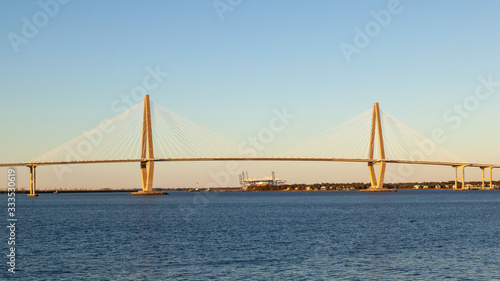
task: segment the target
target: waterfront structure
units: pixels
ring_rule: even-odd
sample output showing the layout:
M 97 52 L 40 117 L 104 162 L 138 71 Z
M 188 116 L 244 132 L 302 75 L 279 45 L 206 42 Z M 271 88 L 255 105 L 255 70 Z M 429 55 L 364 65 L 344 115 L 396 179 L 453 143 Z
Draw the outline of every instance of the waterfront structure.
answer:
M 360 118 L 356 117 L 339 127 L 342 130 L 329 130 L 326 134 L 303 143 L 283 155 L 270 157 L 251 154 L 239 144 L 210 131 L 155 104 L 153 108 L 150 104 L 149 95 L 145 95 L 143 102 L 109 120 L 111 124 L 121 124 L 122 131 L 118 130 L 115 134 L 110 133 L 104 134 L 100 126 L 45 154 L 35 161 L 15 163 L 0 163 L 0 167 L 28 166 L 30 170 L 30 196 L 36 196 L 36 167 L 49 165 L 62 166 L 77 164 L 118 163 L 139 162 L 143 189 L 133 194 L 144 195 L 162 194 L 153 190 L 154 162 L 173 161 L 322 161 L 367 163 L 371 186 L 364 191 L 394 191 L 384 188 L 385 169 L 387 164 L 437 165 L 453 167 L 455 171 L 455 189 L 459 188 L 458 182 L 461 181 L 461 189 L 466 190 L 465 167 L 474 167 L 482 169 L 482 188 L 487 190 L 485 181 L 489 181 L 489 189 L 493 188 L 492 169 L 500 168 L 500 164 L 472 163 L 454 159 L 444 152 L 437 153 L 436 145 L 432 143 L 435 152 L 427 155 L 415 155 L 415 150 L 429 144 L 424 138 L 419 144 L 415 139 L 416 133 L 384 112 L 384 117 L 388 122 L 384 122 L 378 103 L 374 103 L 371 112 L 371 122 L 368 131 Z M 360 150 L 358 145 L 368 149 L 368 153 L 361 156 L 354 153 Z M 354 131 L 362 135 L 349 139 L 344 138 Z M 140 155 L 131 157 L 129 152 L 134 150 L 139 147 Z M 99 135 L 100 143 L 94 139 L 87 140 L 91 134 Z M 386 148 L 393 150 L 392 157 L 386 157 Z M 366 147 L 364 138 L 369 130 L 368 148 Z M 138 117 L 127 124 L 128 116 Z M 386 147 L 384 141 L 389 138 L 391 144 Z M 485 177 L 484 170 L 489 170 L 489 177 Z M 135 137 L 139 137 L 140 146 L 136 144 Z M 337 142 L 342 139 L 346 140 L 341 145 Z M 155 151 L 161 151 L 161 156 L 156 155 Z M 141 129 L 143 134 L 137 133 L 136 129 Z M 379 166 L 377 174 L 374 167 Z M 460 168 L 461 175 L 457 174 Z
M 261 179 L 251 178 L 248 177 L 248 172 L 242 172 L 239 176 L 240 183 L 241 187 L 245 190 L 250 186 L 260 186 L 264 185 L 279 186 L 285 183 L 286 181 L 275 177 L 275 172 L 273 171 L 271 176 L 270 177 L 268 176 Z

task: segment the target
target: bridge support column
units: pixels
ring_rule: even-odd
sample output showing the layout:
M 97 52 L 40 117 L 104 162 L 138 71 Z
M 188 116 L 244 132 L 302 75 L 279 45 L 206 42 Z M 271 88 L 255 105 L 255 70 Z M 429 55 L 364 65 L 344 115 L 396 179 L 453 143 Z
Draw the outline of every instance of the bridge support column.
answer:
M 34 197 L 38 196 L 36 193 L 36 165 L 32 165 L 28 166 L 30 169 L 30 192 L 28 195 L 28 197 Z
M 385 174 L 386 163 L 385 161 L 381 161 L 381 162 L 374 163 L 370 163 L 368 164 L 370 177 L 371 185 L 370 189 L 371 188 L 383 189 L 383 186 Z M 378 179 L 375 172 L 375 165 L 380 165 L 378 176 Z
M 455 172 L 455 184 L 453 189 L 456 190 L 465 190 L 465 165 L 460 165 L 462 166 L 454 166 Z M 458 177 L 458 173 L 457 169 L 460 168 L 462 168 L 462 176 L 460 177 Z M 460 180 L 462 181 L 462 185 L 460 189 L 458 187 L 458 180 Z
M 142 143 L 141 158 L 142 160 L 140 165 L 141 169 L 142 190 L 135 192 L 131 193 L 131 195 L 160 195 L 166 193 L 155 191 L 153 188 L 154 162 L 153 137 L 152 132 L 151 117 L 151 113 L 149 95 L 145 95 L 144 100 L 143 128 L 142 135 Z
M 480 167 L 482 171 L 482 189 L 495 189 L 493 188 L 492 179 L 492 168 L 494 167 Z M 486 169 L 489 169 L 489 178 L 485 178 L 485 174 L 484 170 Z M 485 180 L 489 180 L 489 188 L 486 188 L 485 185 Z
M 385 174 L 386 165 L 385 156 L 385 151 L 384 147 L 382 125 L 381 121 L 379 105 L 378 103 L 374 103 L 373 106 L 372 116 L 371 129 L 369 152 L 369 159 L 374 161 L 368 163 L 368 167 L 370 178 L 371 186 L 367 189 L 359 191 L 372 192 L 386 192 L 397 191 L 394 189 L 388 189 L 383 187 Z M 380 161 L 376 161 L 374 158 L 375 140 L 376 134 L 378 137 L 378 142 L 380 154 Z M 380 165 L 379 173 L 377 178 L 375 171 L 374 165 Z
M 153 185 L 154 165 L 154 161 L 144 161 L 146 162 L 141 162 L 141 169 L 142 187 L 142 191 L 145 192 L 153 192 Z

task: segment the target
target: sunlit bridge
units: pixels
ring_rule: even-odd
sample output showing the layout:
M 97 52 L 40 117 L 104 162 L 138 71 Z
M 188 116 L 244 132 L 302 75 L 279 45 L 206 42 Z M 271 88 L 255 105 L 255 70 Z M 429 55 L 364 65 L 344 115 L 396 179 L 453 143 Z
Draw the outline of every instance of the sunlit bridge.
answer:
M 378 103 L 373 104 L 372 108 L 340 125 L 293 147 L 277 156 L 262 155 L 253 150 L 199 125 L 153 102 L 146 95 L 143 101 L 96 127 L 29 162 L 17 163 L 1 163 L 0 167 L 27 166 L 30 170 L 30 192 L 28 196 L 36 196 L 36 167 L 44 165 L 63 165 L 136 162 L 140 164 L 142 183 L 142 190 L 131 194 L 150 195 L 162 194 L 153 189 L 154 163 L 165 161 L 314 161 L 359 162 L 367 163 L 371 186 L 364 191 L 394 191 L 383 187 L 386 164 L 436 165 L 447 166 L 455 168 L 455 187 L 458 188 L 458 181 L 462 181 L 461 187 L 465 188 L 465 167 L 473 167 L 482 169 L 482 187 L 485 188 L 485 181 L 490 181 L 489 187 L 492 188 L 492 169 L 500 168 L 500 164 L 466 162 L 433 142 L 380 109 Z

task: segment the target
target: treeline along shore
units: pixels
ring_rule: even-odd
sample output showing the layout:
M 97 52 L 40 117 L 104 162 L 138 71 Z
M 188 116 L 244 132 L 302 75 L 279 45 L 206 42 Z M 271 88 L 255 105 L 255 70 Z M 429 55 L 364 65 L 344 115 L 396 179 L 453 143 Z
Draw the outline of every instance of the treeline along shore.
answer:
M 86 188 L 64 187 L 43 187 L 35 189 L 37 194 L 50 193 L 94 193 L 98 192 L 103 193 L 128 192 L 135 192 L 141 189 L 139 188 Z M 243 192 L 243 189 L 239 187 L 222 187 L 218 188 L 210 188 L 210 192 Z M 155 188 L 156 191 L 169 192 L 199 192 L 194 190 L 193 188 Z M 29 188 L 26 187 L 16 188 L 16 194 L 29 194 Z M 4 194 L 8 193 L 8 188 L 0 188 L 0 194 Z M 208 191 L 203 189 L 198 190 L 201 191 Z
M 370 188 L 370 183 L 326 183 L 304 184 L 265 185 L 261 185 L 249 186 L 245 188 L 237 187 L 212 187 L 205 189 L 196 190 L 192 188 L 154 188 L 158 191 L 169 192 L 230 192 L 247 192 L 270 191 L 339 191 L 360 190 Z M 86 188 L 64 187 L 41 187 L 36 189 L 36 193 L 90 193 L 101 192 L 105 193 L 122 192 L 134 192 L 139 190 L 139 188 Z M 422 182 L 400 183 L 394 183 L 384 184 L 385 188 L 401 190 L 431 190 L 454 189 L 455 181 L 448 181 L 446 182 Z M 482 181 L 473 181 L 466 183 L 466 189 L 482 189 Z M 29 188 L 25 187 L 17 188 L 15 193 L 24 194 L 29 193 Z M 500 181 L 493 181 L 493 188 L 489 187 L 489 181 L 485 189 L 498 189 L 500 185 Z M 0 188 L 0 194 L 7 194 L 7 188 Z M 461 182 L 458 182 L 458 189 L 462 188 Z
M 370 183 L 316 183 L 314 184 L 287 184 L 278 186 L 276 185 L 261 185 L 249 186 L 245 189 L 248 191 L 305 191 L 348 190 L 358 190 L 370 188 Z M 401 190 L 420 189 L 425 190 L 432 189 L 436 190 L 443 189 L 454 189 L 455 181 L 448 181 L 446 182 L 425 182 L 421 183 L 417 182 L 405 183 L 394 183 L 384 184 L 384 188 Z M 478 181 L 466 183 L 466 188 L 473 189 L 480 189 L 482 186 L 482 182 Z M 500 181 L 493 181 L 493 187 L 497 189 L 500 184 Z M 458 189 L 462 188 L 460 181 L 458 184 Z

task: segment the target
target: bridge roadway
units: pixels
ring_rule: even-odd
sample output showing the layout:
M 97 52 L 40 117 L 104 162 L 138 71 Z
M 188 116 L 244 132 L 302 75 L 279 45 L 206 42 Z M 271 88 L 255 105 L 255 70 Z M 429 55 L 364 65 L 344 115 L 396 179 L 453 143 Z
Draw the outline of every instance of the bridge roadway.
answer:
M 457 167 L 500 168 L 500 165 L 496 164 L 467 163 L 465 162 L 446 162 L 424 161 L 398 160 L 392 160 L 386 159 L 382 160 L 378 159 L 360 159 L 338 158 L 324 158 L 278 157 L 225 157 L 215 158 L 165 158 L 143 159 L 127 159 L 105 160 L 90 160 L 68 161 L 38 162 L 3 163 L 0 163 L 0 167 L 32 166 L 60 165 L 83 164 L 121 163 L 140 162 L 146 162 L 150 161 L 159 162 L 190 161 L 305 161 L 303 162 L 312 161 L 337 162 L 350 162 L 373 163 L 386 162 L 384 163 L 404 164 L 435 165 Z

